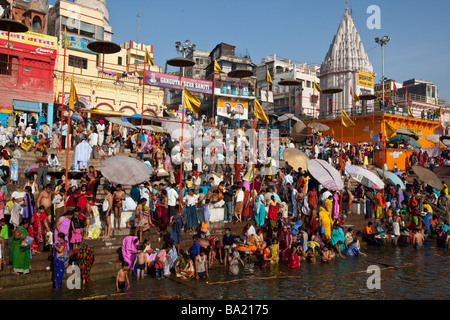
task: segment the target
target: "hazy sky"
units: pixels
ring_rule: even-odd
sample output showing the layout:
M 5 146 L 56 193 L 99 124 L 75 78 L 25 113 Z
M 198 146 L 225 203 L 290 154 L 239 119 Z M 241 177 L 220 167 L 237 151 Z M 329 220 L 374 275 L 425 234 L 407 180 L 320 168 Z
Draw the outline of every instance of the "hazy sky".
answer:
M 175 41 L 183 41 L 187 39 L 196 44 L 198 49 L 211 50 L 219 43 L 223 42 L 236 46 L 236 53 L 242 54 L 249 53 L 254 63 L 259 64 L 262 58 L 275 53 L 279 56 L 301 62 L 320 64 L 324 59 L 344 13 L 346 4 L 345 0 L 302 1 L 296 0 L 134 0 L 124 1 L 114 0 L 106 0 L 108 6 L 112 28 L 114 33 L 113 41 L 119 43 L 137 39 L 138 20 L 137 15 L 142 10 L 139 41 L 154 45 L 154 62 L 164 67 L 166 60 L 177 56 L 174 45 Z M 448 77 L 450 73 L 450 1 L 444 0 L 389 0 L 348 0 L 348 8 L 352 8 L 355 24 L 377 75 L 376 82 L 381 81 L 381 48 L 374 41 L 375 37 L 387 35 L 393 38 L 385 48 L 385 76 L 400 82 L 413 78 L 432 80 L 438 87 L 441 99 L 450 100 L 450 86 Z M 381 29 L 370 30 L 367 26 L 367 21 L 372 14 L 367 12 L 367 8 L 372 5 L 379 6 L 381 14 Z

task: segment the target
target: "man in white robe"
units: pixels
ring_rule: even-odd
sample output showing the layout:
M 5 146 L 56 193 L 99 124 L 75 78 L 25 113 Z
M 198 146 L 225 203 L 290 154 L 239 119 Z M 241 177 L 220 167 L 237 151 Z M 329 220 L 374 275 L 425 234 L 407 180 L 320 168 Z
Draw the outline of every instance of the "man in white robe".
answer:
M 90 158 L 91 157 L 92 149 L 88 143 L 85 138 L 85 136 L 82 136 L 82 142 L 77 145 L 75 149 L 75 153 L 73 165 L 73 171 L 77 172 L 81 171 L 82 168 L 87 169 Z

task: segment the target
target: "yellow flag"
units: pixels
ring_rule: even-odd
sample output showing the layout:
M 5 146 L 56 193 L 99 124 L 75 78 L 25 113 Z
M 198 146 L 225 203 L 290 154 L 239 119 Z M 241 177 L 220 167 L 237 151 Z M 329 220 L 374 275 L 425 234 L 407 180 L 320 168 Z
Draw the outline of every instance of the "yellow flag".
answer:
M 441 117 L 442 113 L 442 108 L 438 108 L 440 109 L 436 112 L 437 117 Z
M 265 81 L 271 84 L 272 84 L 272 80 L 269 72 L 267 68 L 266 77 Z
M 74 78 L 72 74 L 71 85 L 69 100 L 69 108 L 73 111 L 75 111 L 75 106 L 78 102 L 78 99 L 74 83 Z
M 154 66 L 154 62 L 153 62 L 152 58 L 151 58 L 147 48 L 145 48 L 145 58 L 144 58 L 146 63 L 152 66 Z
M 267 123 L 269 122 L 269 121 L 267 117 L 263 110 L 261 105 L 257 99 L 255 97 L 254 102 L 254 116 L 263 121 Z
M 314 81 L 314 90 L 320 93 L 322 92 L 322 91 L 317 83 Z
M 355 103 L 359 101 L 360 101 L 360 99 L 358 95 L 357 95 L 355 91 L 353 91 L 353 102 Z
M 411 109 L 409 105 L 408 106 L 408 114 L 409 116 L 414 117 L 414 116 Z
M 346 127 L 351 128 L 355 127 L 355 125 L 354 123 L 349 117 L 343 109 L 342 112 L 342 124 Z
M 183 107 L 187 108 L 196 114 L 200 113 L 199 112 L 199 108 L 201 104 L 200 100 L 194 96 L 184 87 L 183 88 Z
M 69 45 L 69 41 L 67 33 L 67 27 L 65 27 L 64 40 L 64 49 L 67 49 Z
M 384 127 L 385 131 L 385 137 L 389 140 L 396 132 L 396 131 L 389 123 L 385 121 L 385 129 Z
M 214 62 L 214 71 L 221 73 L 225 73 L 220 67 L 216 60 Z

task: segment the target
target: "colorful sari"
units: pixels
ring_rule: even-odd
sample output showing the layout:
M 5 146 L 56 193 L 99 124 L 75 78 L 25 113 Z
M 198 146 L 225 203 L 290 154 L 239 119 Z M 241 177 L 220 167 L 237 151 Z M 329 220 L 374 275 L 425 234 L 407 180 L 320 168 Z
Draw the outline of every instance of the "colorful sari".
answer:
M 69 240 L 68 236 L 71 225 L 71 219 L 70 219 L 63 216 L 57 221 L 62 221 L 62 222 L 59 227 L 60 231 L 65 234 L 65 240 L 68 244 Z M 57 240 L 57 237 L 59 232 L 57 228 L 55 228 L 54 233 L 54 241 L 56 244 Z
M 339 247 L 340 251 L 343 252 L 344 248 L 343 243 L 344 245 L 345 240 L 345 236 L 343 231 L 342 228 L 338 227 L 339 228 L 333 228 L 333 229 L 331 233 L 331 245 L 334 246 L 336 245 L 338 241 L 342 241 L 342 243 Z
M 250 214 L 250 212 L 251 202 L 247 200 L 249 200 L 250 191 L 245 191 L 244 194 L 244 199 L 243 204 L 244 202 L 244 208 L 242 212 L 242 216 L 244 219 L 248 219 Z
M 285 232 L 283 229 L 280 231 L 279 240 L 279 245 L 281 256 L 281 260 L 284 261 L 289 261 L 291 255 L 290 242 L 291 232 L 288 228 Z
M 264 197 L 263 195 L 259 195 L 255 197 L 255 205 L 254 209 L 255 221 L 257 226 L 263 226 L 265 222 L 265 217 L 266 211 L 265 213 Z
M 43 227 L 42 223 L 47 219 L 47 215 L 45 212 L 41 214 L 37 213 L 34 213 L 32 217 L 33 223 L 30 222 L 28 230 L 30 237 L 34 238 L 33 242 L 30 249 L 38 251 L 37 250 L 39 249 L 39 244 L 43 242 Z
M 77 263 L 81 271 L 81 276 L 83 281 L 84 281 L 89 284 L 90 278 L 90 273 L 92 266 L 93 265 L 95 261 L 95 257 L 93 249 L 87 246 L 88 245 L 82 245 L 78 250 L 78 252 Z
M 63 244 L 64 246 L 64 252 L 63 254 L 58 256 L 58 252 L 54 247 L 53 252 L 53 261 L 54 265 L 53 282 L 53 287 L 56 288 L 62 288 L 63 281 L 64 275 L 65 265 L 68 260 L 68 246 L 66 242 L 65 241 L 61 241 L 56 243 L 56 245 L 59 249 Z
M 30 260 L 30 246 L 23 247 L 21 246 L 26 237 L 30 236 L 29 235 L 28 231 L 22 227 L 18 226 L 14 234 L 19 234 L 20 238 L 16 241 L 14 235 L 11 240 L 10 257 L 10 261 L 13 267 L 13 271 L 16 272 L 26 274 L 30 272 L 31 263 Z
M 122 243 L 122 256 L 124 261 L 129 263 L 129 267 L 130 271 L 132 269 L 133 259 L 133 254 L 137 252 L 137 243 L 135 243 L 135 240 L 139 238 L 135 236 L 129 236 L 125 238 L 124 239 Z
M 326 238 L 329 239 L 331 238 L 331 225 L 332 221 L 330 216 L 331 212 L 332 211 L 328 211 L 323 207 L 321 207 L 319 213 L 319 215 L 321 219 L 321 226 L 323 227 L 324 233 Z M 329 203 L 327 204 L 330 206 L 332 206 L 331 201 L 328 199 L 325 201 Z

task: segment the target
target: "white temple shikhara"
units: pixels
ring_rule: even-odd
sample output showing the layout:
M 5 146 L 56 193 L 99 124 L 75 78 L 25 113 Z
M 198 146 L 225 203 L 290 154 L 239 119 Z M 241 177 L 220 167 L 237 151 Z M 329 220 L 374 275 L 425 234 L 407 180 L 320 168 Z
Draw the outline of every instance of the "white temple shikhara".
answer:
M 342 19 L 321 67 L 319 76 L 321 89 L 334 88 L 340 88 L 344 91 L 333 96 L 334 103 L 333 112 L 336 115 L 338 111 L 340 116 L 340 112 L 342 105 L 347 111 L 351 109 L 352 99 L 350 88 L 355 91 L 359 96 L 363 91 L 373 93 L 373 89 L 358 86 L 357 80 L 358 72 L 367 72 L 373 74 L 373 68 L 351 16 L 346 8 L 344 15 Z M 320 111 L 320 115 L 331 114 L 331 107 L 328 101 L 332 96 L 321 94 Z

